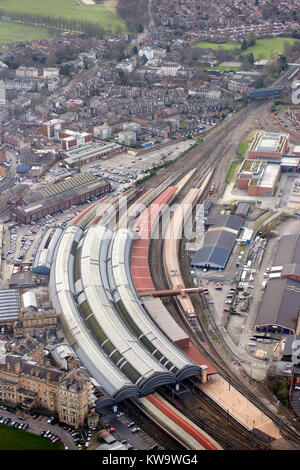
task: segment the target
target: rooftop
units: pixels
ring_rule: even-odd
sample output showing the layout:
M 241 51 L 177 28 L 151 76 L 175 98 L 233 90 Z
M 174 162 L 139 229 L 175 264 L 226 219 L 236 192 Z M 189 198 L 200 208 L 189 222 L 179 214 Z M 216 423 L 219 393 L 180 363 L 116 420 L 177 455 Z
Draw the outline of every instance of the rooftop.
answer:
M 262 175 L 261 179 L 259 183 L 259 186 L 268 187 L 273 188 L 277 178 L 280 167 L 279 165 L 271 164 L 267 164 Z
M 251 145 L 250 150 L 251 151 L 266 153 L 278 153 L 282 152 L 283 147 L 288 137 L 288 134 L 274 133 L 271 132 L 267 133 L 257 132 L 253 141 Z

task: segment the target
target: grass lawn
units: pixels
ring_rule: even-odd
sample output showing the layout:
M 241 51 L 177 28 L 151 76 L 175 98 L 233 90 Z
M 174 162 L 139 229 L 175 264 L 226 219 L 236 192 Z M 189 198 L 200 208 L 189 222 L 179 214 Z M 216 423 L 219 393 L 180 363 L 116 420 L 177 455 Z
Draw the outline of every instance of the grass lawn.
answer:
M 229 184 L 230 184 L 232 180 L 236 170 L 241 164 L 242 162 L 241 158 L 240 160 L 233 161 L 229 169 L 226 179 L 226 183 Z
M 284 53 L 284 42 L 288 42 L 292 45 L 296 40 L 291 38 L 287 38 L 277 37 L 279 38 L 261 39 L 257 39 L 255 46 L 251 47 L 244 51 L 242 55 L 247 54 L 252 52 L 256 61 L 258 59 L 261 57 L 265 59 L 270 59 L 273 53 L 275 57 L 275 55 Z
M 0 21 L 0 44 L 12 43 L 17 42 L 30 40 L 51 37 L 51 36 L 47 30 L 43 28 L 20 24 L 3 21 Z
M 248 148 L 248 143 L 246 142 L 241 142 L 239 145 L 238 149 L 237 151 L 238 155 L 242 155 L 244 156 Z
M 272 218 L 270 217 L 274 214 L 271 212 L 267 212 L 269 213 L 265 214 L 257 220 L 256 221 L 254 226 L 254 230 L 255 230 L 261 225 L 269 218 Z
M 48 16 L 72 18 L 88 21 L 99 24 L 101 27 L 115 30 L 119 25 L 125 30 L 124 22 L 112 11 L 114 7 L 114 2 L 108 2 L 106 7 L 106 4 L 85 5 L 81 1 L 79 5 L 77 0 L 0 0 L 0 7 L 4 8 L 11 11 L 34 13 Z
M 237 48 L 241 49 L 240 48 L 240 44 L 238 43 L 216 43 L 203 41 L 193 45 L 192 47 L 198 47 L 206 49 L 211 49 L 215 50 L 219 49 L 230 50 Z
M 0 425 L 0 450 L 60 450 L 64 448 L 63 444 L 61 443 L 52 444 L 52 443 L 41 436 L 25 431 L 19 430 L 7 425 Z
M 211 71 L 215 70 L 223 72 L 231 71 L 236 72 L 241 70 L 241 67 L 231 66 L 217 66 L 213 67 L 205 67 L 204 69 L 208 71 Z
M 292 44 L 297 40 L 290 38 L 279 37 L 277 38 L 257 39 L 255 46 L 249 48 L 241 54 L 244 55 L 252 52 L 256 61 L 259 58 L 269 59 L 272 55 L 280 54 L 284 52 L 284 43 L 287 41 Z M 241 49 L 240 48 L 240 44 L 236 43 L 224 43 L 224 44 L 205 42 L 204 41 L 195 44 L 191 47 L 195 47 L 206 48 L 215 50 L 219 49 L 230 50 L 237 48 Z

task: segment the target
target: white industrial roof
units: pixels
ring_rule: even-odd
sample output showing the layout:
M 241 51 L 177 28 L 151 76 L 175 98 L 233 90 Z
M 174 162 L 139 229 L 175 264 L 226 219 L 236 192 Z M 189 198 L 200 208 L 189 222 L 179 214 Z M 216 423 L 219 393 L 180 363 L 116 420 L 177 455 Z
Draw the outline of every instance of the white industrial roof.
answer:
M 27 291 L 22 295 L 22 299 L 24 307 L 26 308 L 30 307 L 34 307 L 37 308 L 37 302 L 35 293 L 31 291 Z

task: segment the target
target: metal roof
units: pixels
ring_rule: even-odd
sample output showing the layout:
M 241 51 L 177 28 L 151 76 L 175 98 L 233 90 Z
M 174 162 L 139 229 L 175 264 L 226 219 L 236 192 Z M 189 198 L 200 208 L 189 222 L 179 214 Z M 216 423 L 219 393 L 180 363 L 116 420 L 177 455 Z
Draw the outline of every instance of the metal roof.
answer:
M 45 272 L 49 273 L 51 266 L 55 248 L 64 230 L 60 228 L 49 228 L 45 233 L 40 241 L 34 260 L 33 265 L 33 272 L 38 272 L 41 268 L 45 268 Z
M 89 309 L 89 317 L 95 318 L 95 325 L 98 335 L 100 330 L 105 338 L 105 344 L 99 344 L 108 354 L 113 351 L 110 355 L 110 359 L 128 376 L 133 383 L 139 384 L 145 380 L 153 376 L 155 372 L 165 373 L 164 368 L 150 355 L 142 348 L 137 339 L 127 327 L 122 323 L 106 293 L 100 274 L 101 270 L 99 264 L 106 268 L 108 243 L 112 238 L 112 231 L 103 226 L 98 225 L 89 229 L 85 236 L 80 259 L 82 286 Z M 169 383 L 174 381 L 169 378 L 165 379 Z M 102 239 L 104 242 L 104 248 L 102 251 Z
M 192 261 L 191 265 L 194 267 L 203 267 L 220 268 L 224 269 L 229 258 L 237 237 L 237 232 L 229 232 L 225 230 L 208 230 L 204 237 L 204 242 L 203 247 L 198 250 L 195 255 Z
M 300 310 L 300 282 L 286 277 L 282 278 L 270 279 L 267 285 L 256 320 L 256 325 L 262 325 L 277 324 L 281 326 L 295 330 L 297 325 L 297 321 Z M 300 234 L 288 235 L 282 237 L 275 257 L 274 266 L 283 266 L 282 274 L 286 275 L 299 273 L 300 255 Z
M 19 315 L 20 309 L 20 298 L 17 289 L 6 289 L 4 290 L 0 290 L 0 321 L 10 321 L 17 320 Z
M 39 209 L 52 207 L 63 201 L 68 200 L 83 195 L 96 188 L 100 188 L 111 184 L 104 179 L 100 179 L 88 173 L 83 174 L 77 175 L 65 180 L 60 183 L 49 185 L 48 187 L 30 194 L 23 198 L 24 203 L 20 206 L 18 206 L 18 210 L 28 215 L 29 214 L 35 212 Z M 76 178 L 73 182 L 69 181 Z M 77 178 L 79 176 L 83 178 Z
M 250 209 L 250 205 L 247 203 L 240 202 L 242 203 L 239 203 L 237 208 L 236 210 L 236 214 L 239 215 L 241 214 L 242 217 L 246 217 Z
M 100 349 L 91 335 L 88 331 L 82 319 L 75 301 L 75 292 L 73 282 L 74 255 L 72 253 L 78 244 L 83 232 L 80 228 L 74 227 L 68 227 L 61 239 L 56 254 L 56 259 L 51 270 L 50 285 L 50 291 L 53 304 L 57 312 L 61 316 L 65 332 L 80 360 L 94 378 L 101 384 L 108 394 L 107 403 L 110 404 L 115 400 L 117 401 L 125 398 L 138 396 L 138 390 L 112 362 L 108 358 Z M 111 397 L 115 397 L 113 401 Z
M 269 281 L 266 288 L 255 323 L 257 325 L 277 325 L 294 330 L 296 329 L 300 307 L 300 286 L 299 282 L 284 278 L 277 278 Z
M 241 228 L 244 222 L 243 218 L 239 216 L 235 215 L 229 215 L 223 214 L 225 215 L 220 215 L 216 216 L 208 217 L 206 224 L 208 226 L 216 228 L 226 228 L 234 230 L 238 232 Z
M 112 265 L 112 270 L 116 286 L 116 290 L 113 294 L 116 301 L 122 308 L 122 318 L 132 330 L 143 346 L 153 354 L 167 370 L 174 373 L 181 380 L 186 377 L 200 373 L 199 367 L 197 366 L 169 341 L 149 317 L 143 308 L 135 290 L 130 273 L 130 261 L 129 259 L 133 240 L 136 233 L 127 229 L 119 229 L 116 233 L 113 240 L 111 259 Z

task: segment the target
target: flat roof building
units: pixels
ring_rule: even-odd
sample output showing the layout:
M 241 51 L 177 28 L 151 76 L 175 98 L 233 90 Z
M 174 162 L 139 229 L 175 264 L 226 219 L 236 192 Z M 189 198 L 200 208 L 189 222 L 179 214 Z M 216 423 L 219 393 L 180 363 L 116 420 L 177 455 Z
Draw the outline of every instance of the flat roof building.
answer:
M 289 134 L 278 133 L 268 132 L 257 132 L 253 140 L 248 152 L 248 159 L 263 158 L 281 158 L 282 155 L 287 152 L 289 144 Z
M 0 291 L 0 323 L 2 324 L 7 323 L 11 323 L 17 320 L 19 316 L 21 306 L 20 303 L 20 299 L 18 291 L 15 289 L 5 289 Z
M 299 316 L 300 306 L 300 234 L 282 236 L 274 262 L 274 266 L 282 266 L 282 270 L 274 278 L 270 278 L 264 293 L 255 324 L 256 331 L 267 331 L 288 334 L 297 334 L 300 330 Z
M 251 196 L 257 196 L 261 197 L 266 196 L 272 197 L 274 194 L 276 186 L 280 173 L 281 166 L 280 166 L 279 162 L 270 163 L 260 160 L 244 160 L 244 161 L 237 175 L 237 185 L 239 189 L 247 189 L 248 195 Z

